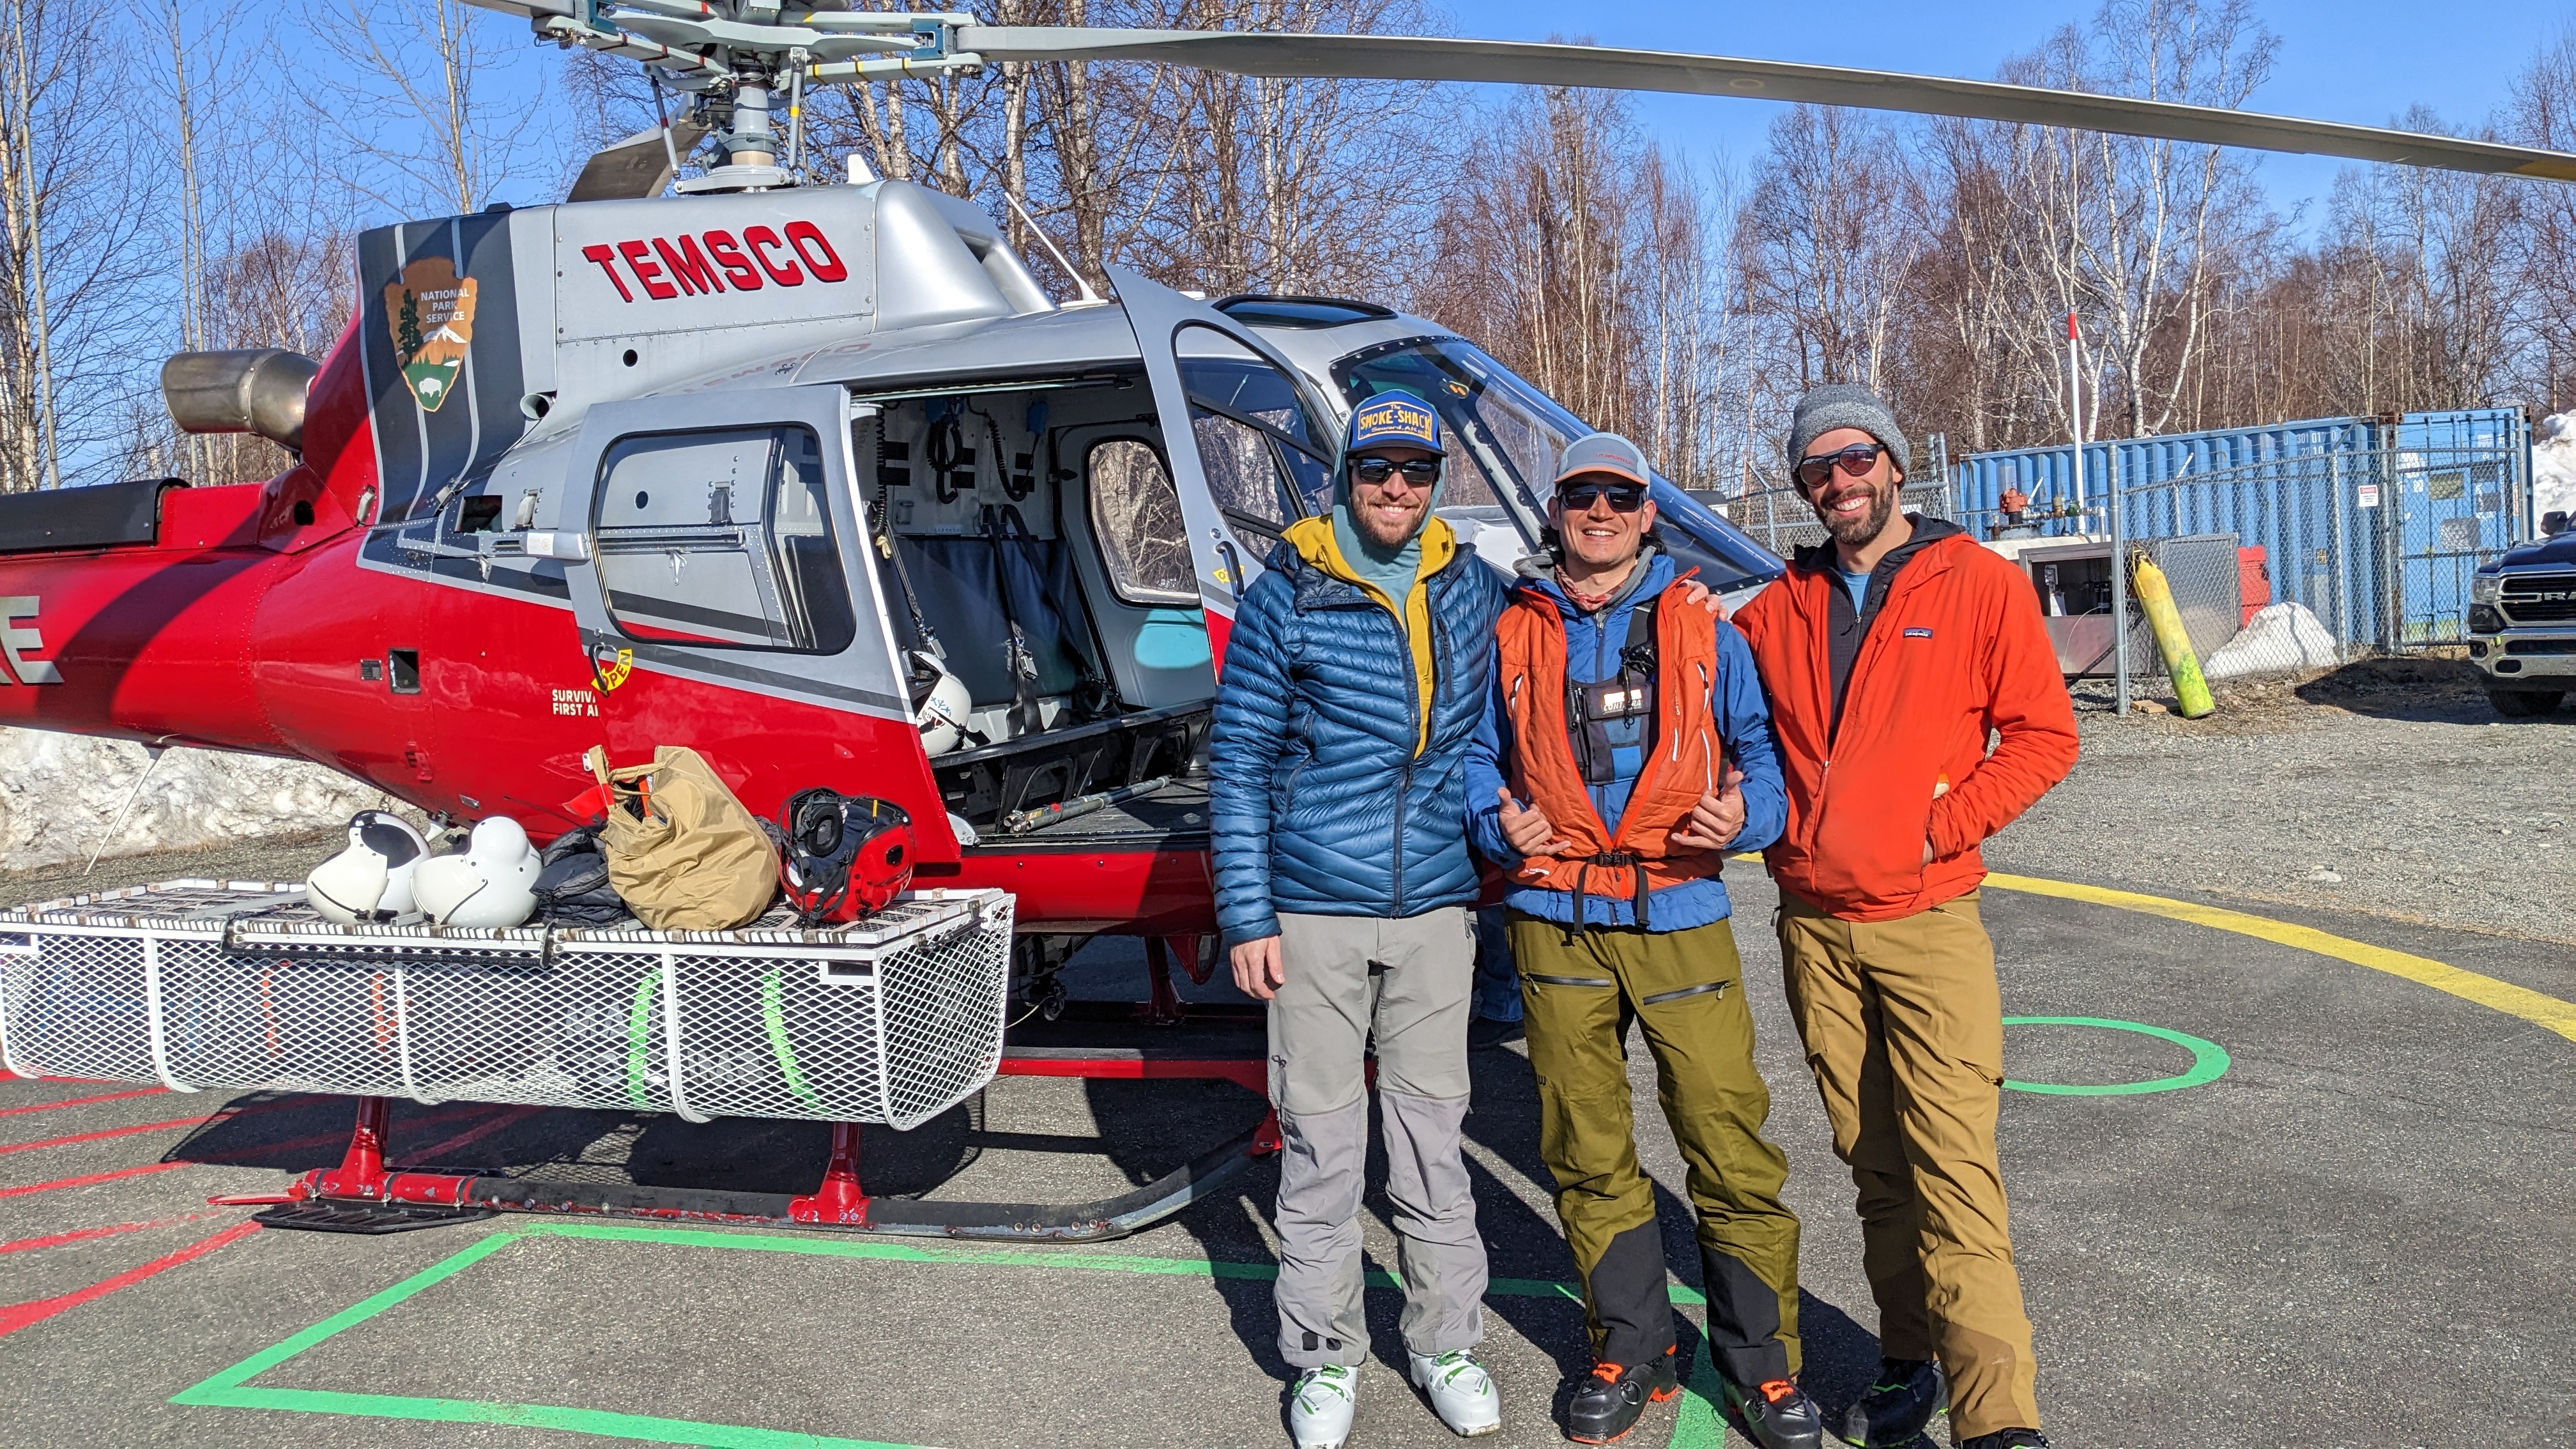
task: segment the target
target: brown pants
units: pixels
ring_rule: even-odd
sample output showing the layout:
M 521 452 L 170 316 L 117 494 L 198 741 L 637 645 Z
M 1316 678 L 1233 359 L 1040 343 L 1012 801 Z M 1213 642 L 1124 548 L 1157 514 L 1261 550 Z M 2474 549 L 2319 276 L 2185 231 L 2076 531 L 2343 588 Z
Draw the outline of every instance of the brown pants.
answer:
M 1991 948 L 1972 892 L 1910 917 L 1882 922 L 1839 921 L 1786 891 L 1777 921 L 1788 1001 L 1835 1134 L 1836 1153 L 1851 1167 L 1864 1234 L 1864 1268 L 1880 1313 L 1882 1352 L 1891 1359 L 1938 1359 L 1952 1380 L 1952 1430 L 1961 1440 L 2014 1427 L 2041 1428 L 2034 1390 L 2035 1355 L 2014 1261 L 1995 1138 L 2002 1077 L 2002 1010 Z

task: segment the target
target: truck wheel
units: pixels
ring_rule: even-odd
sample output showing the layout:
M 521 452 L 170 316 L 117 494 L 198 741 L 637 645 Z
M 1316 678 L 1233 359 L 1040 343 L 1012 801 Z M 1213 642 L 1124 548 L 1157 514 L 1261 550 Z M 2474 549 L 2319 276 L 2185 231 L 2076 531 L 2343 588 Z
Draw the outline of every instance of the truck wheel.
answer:
M 2540 717 L 2555 714 L 2564 698 L 2563 691 L 2538 691 L 2490 689 L 2488 693 L 2492 705 L 2499 714 L 2511 717 Z

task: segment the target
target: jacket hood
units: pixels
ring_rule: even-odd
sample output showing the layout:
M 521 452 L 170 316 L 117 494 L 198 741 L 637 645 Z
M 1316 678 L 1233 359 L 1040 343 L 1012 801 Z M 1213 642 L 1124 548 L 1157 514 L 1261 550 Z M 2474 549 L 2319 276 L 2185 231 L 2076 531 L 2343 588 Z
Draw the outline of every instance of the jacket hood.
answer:
M 1615 613 L 1633 599 L 1656 597 L 1672 584 L 1677 571 L 1673 558 L 1655 550 L 1648 543 L 1636 569 L 1603 613 Z M 1554 576 L 1554 567 L 1546 559 L 1523 559 L 1516 571 L 1522 579 L 1522 588 L 1547 598 L 1556 605 L 1561 615 L 1570 619 L 1581 615 Z
M 1285 549 L 1307 568 L 1366 593 L 1368 586 L 1342 557 L 1329 515 L 1316 515 L 1292 524 L 1282 533 Z M 1430 515 L 1417 535 L 1422 550 L 1418 576 L 1427 579 L 1449 565 L 1461 551 L 1453 529 L 1445 520 Z M 1275 552 L 1271 566 L 1278 567 L 1281 561 Z

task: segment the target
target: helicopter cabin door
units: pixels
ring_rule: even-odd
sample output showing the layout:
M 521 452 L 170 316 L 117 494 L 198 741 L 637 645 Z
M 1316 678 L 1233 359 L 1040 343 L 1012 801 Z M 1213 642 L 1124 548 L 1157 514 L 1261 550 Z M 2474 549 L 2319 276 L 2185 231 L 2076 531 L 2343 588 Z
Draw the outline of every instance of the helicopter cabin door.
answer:
M 647 398 L 594 405 L 571 452 L 557 533 L 585 535 L 585 558 L 566 570 L 611 759 L 619 766 L 647 762 L 658 745 L 696 748 L 753 812 L 774 819 L 787 796 L 814 785 L 889 798 L 912 812 L 923 859 L 957 858 L 910 716 L 850 483 L 851 402 L 845 388 L 816 386 Z
M 1209 305 L 1117 267 L 1109 272 L 1138 341 L 1163 425 L 1161 431 L 1190 542 L 1199 591 L 1219 671 L 1235 610 L 1290 523 L 1329 510 L 1337 443 L 1326 411 L 1292 364 L 1262 340 Z

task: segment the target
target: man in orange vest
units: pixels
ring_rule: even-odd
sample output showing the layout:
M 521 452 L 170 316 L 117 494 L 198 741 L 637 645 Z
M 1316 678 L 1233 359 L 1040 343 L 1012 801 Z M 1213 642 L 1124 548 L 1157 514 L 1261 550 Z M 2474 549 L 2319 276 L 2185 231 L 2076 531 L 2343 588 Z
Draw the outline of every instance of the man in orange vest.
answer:
M 1767 687 L 1788 795 L 1787 828 L 1766 854 L 1782 900 L 1777 926 L 1791 1011 L 1858 1194 L 1866 1270 L 1880 1314 L 1881 1375 L 1841 1426 L 1844 1439 L 1865 1446 L 1911 1445 L 1946 1403 L 1962 1449 L 2041 1449 L 2032 1335 L 2019 1286 L 1995 1141 L 2003 1068 L 2001 1006 L 1992 945 L 1979 920 L 1980 842 L 2024 811 L 2072 769 L 2078 746 L 2072 710 L 2029 577 L 1945 520 L 1904 514 L 1896 507 L 1911 455 L 1888 407 L 1865 387 L 1830 383 L 1797 404 L 1788 454 L 1796 483 L 1830 534 L 1735 616 Z
M 1785 806 L 1763 699 L 1744 640 L 1703 606 L 1654 544 L 1648 463 L 1633 442 L 1597 433 L 1566 448 L 1550 508 L 1555 558 L 1531 562 L 1498 626 L 1497 685 L 1467 760 L 1471 839 L 1509 874 L 1508 932 L 1522 988 L 1529 1055 L 1541 1098 L 1541 1150 L 1557 1183 L 1556 1208 L 1580 1269 L 1595 1366 L 1573 1386 L 1566 1434 L 1579 1443 L 1607 1443 L 1629 1432 L 1647 1405 L 1677 1395 L 1674 1327 L 1653 1184 L 1638 1167 L 1625 1043 L 1631 1024 L 1641 1024 L 1661 1080 L 1660 1101 L 1686 1161 L 1708 1304 L 1709 1342 L 1732 1408 L 1764 1449 L 1808 1449 L 1821 1443 L 1822 1416 L 1795 1384 L 1798 1222 L 1781 1201 L 1785 1156 L 1761 1135 L 1770 1099 L 1752 1061 L 1753 1032 L 1719 870 L 1727 849 L 1760 849 L 1778 834 Z

